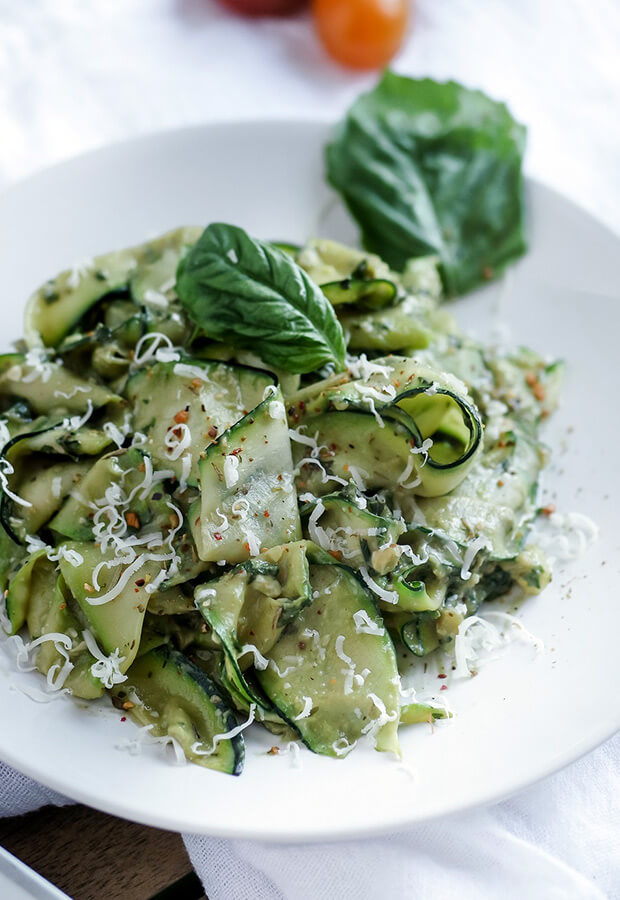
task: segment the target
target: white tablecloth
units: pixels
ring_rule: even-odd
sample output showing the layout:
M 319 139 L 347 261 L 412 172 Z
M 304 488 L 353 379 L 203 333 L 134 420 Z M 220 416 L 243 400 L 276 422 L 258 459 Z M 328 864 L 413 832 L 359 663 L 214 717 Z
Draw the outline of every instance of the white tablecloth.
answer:
M 348 73 L 325 59 L 305 16 L 279 21 L 245 21 L 205 0 L 0 0 L 0 185 L 79 152 L 138 133 L 208 120 L 245 117 L 337 115 L 375 76 Z M 186 837 L 186 846 L 212 900 L 309 900 L 313 898 L 482 898 L 596 898 L 620 896 L 620 741 L 618 737 L 567 770 L 498 806 L 381 839 L 328 846 L 283 847 Z M 527 170 L 563 191 L 620 231 L 620 2 L 612 0 L 419 0 L 413 30 L 394 66 L 405 73 L 458 79 L 508 101 L 514 113 L 530 127 Z M 0 815 L 61 800 L 0 764 Z

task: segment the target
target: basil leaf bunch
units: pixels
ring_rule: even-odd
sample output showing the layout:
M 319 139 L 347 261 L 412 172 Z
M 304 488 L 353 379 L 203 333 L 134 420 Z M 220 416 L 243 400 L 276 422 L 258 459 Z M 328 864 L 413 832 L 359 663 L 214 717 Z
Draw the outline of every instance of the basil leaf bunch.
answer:
M 344 368 L 345 344 L 342 328 L 330 303 L 320 289 L 288 255 L 274 246 L 250 237 L 242 228 L 222 223 L 208 225 L 198 241 L 182 259 L 177 270 L 176 291 L 189 316 L 209 337 L 227 342 L 236 347 L 252 350 L 268 364 L 292 373 L 307 373 L 329 364 L 339 369 Z
M 327 174 L 330 183 L 341 195 L 361 228 L 364 246 L 383 257 L 394 269 L 403 269 L 409 258 L 437 253 L 447 295 L 464 293 L 493 277 L 527 250 L 524 236 L 522 160 L 526 129 L 515 121 L 505 105 L 455 82 L 439 83 L 429 79 L 414 80 L 387 71 L 375 89 L 357 99 L 338 128 L 326 152 Z

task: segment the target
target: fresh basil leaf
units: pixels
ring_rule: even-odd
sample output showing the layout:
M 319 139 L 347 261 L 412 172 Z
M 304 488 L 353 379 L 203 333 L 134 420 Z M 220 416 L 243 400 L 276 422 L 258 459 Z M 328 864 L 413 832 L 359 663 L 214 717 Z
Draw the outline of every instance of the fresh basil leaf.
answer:
M 442 277 L 447 295 L 461 294 L 492 278 L 526 250 L 523 221 L 523 182 L 521 168 L 526 129 L 514 120 L 505 105 L 454 82 L 439 83 L 429 79 L 413 80 L 387 71 L 375 89 L 357 99 L 340 124 L 326 154 L 328 180 L 341 195 L 360 226 L 365 246 L 397 269 L 403 269 L 409 258 L 436 253 L 440 256 Z
M 215 222 L 207 227 L 197 242 L 181 261 L 177 271 L 176 291 L 189 316 L 209 337 L 227 342 L 234 346 L 253 350 L 268 364 L 292 373 L 306 373 L 331 363 L 341 370 L 344 366 L 345 346 L 342 328 L 327 298 L 290 256 L 273 246 L 252 238 L 242 228 Z

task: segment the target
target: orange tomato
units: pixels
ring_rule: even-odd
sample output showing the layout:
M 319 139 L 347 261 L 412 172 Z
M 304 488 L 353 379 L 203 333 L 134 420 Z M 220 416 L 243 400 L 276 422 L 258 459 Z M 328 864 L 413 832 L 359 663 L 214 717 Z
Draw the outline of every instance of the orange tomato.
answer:
M 399 48 L 406 31 L 410 4 L 409 0 L 313 0 L 313 12 L 317 31 L 326 49 L 334 59 L 350 67 L 365 69 L 378 68 L 387 64 Z

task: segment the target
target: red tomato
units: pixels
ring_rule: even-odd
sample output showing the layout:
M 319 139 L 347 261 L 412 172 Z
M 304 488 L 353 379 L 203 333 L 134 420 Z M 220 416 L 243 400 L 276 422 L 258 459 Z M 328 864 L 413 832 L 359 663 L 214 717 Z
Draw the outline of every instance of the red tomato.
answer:
M 313 0 L 313 11 L 317 30 L 322 41 L 331 56 L 345 65 L 355 68 L 379 68 L 388 63 L 398 49 L 406 32 L 409 10 L 409 0 Z
M 243 14 L 256 16 L 263 15 L 280 15 L 290 13 L 298 10 L 307 4 L 307 0 L 219 0 L 224 5 L 235 11 Z

